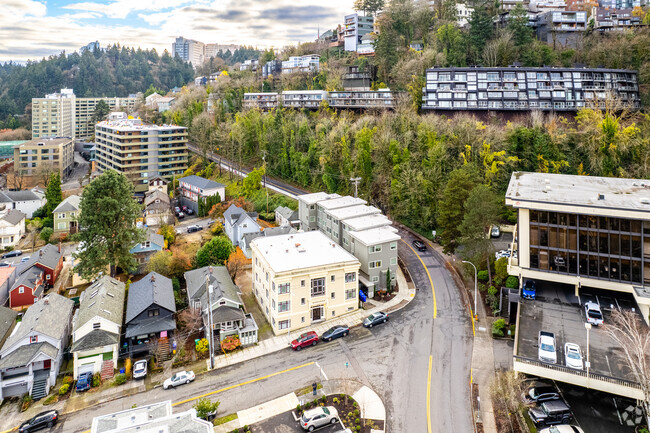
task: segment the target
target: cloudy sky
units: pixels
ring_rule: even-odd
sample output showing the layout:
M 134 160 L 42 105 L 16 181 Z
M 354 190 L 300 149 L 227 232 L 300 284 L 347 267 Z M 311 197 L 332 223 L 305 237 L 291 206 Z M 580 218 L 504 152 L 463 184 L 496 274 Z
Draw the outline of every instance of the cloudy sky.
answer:
M 118 42 L 123 45 L 170 50 L 175 36 L 182 36 L 208 43 L 233 43 L 267 47 L 278 47 L 316 39 L 319 24 L 321 31 L 334 27 L 343 20 L 343 16 L 351 11 L 353 0 L 94 0 L 0 0 L 0 62 L 11 60 L 17 61 L 36 60 L 63 51 L 72 52 L 92 41 L 98 40 L 102 46 Z

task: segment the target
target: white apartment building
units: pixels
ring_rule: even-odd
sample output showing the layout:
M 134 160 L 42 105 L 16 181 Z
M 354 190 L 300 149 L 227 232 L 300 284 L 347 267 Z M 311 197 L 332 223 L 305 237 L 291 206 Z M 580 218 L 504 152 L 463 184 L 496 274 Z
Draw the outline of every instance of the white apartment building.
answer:
M 358 278 L 360 263 L 357 259 L 319 231 L 312 231 L 292 234 L 256 238 L 251 242 L 252 256 L 253 290 L 261 309 L 271 324 L 274 334 L 288 333 L 358 310 Z
M 356 13 L 344 17 L 344 45 L 345 51 L 357 51 L 358 47 L 361 43 L 361 38 L 365 35 L 373 31 L 374 23 L 374 17 L 371 15 L 364 16 Z
M 282 61 L 282 73 L 284 74 L 293 73 L 297 72 L 318 73 L 320 69 L 320 56 L 316 54 L 309 54 L 311 55 L 297 56 L 292 56 L 286 61 Z
M 240 71 L 250 70 L 251 71 L 256 72 L 259 66 L 259 60 L 257 59 L 250 59 L 245 61 L 240 64 Z
M 295 90 L 291 91 L 283 91 L 281 98 L 283 106 L 300 109 L 304 108 L 309 109 L 318 109 L 323 101 L 327 101 L 328 92 L 321 90 Z
M 172 43 L 172 55 L 173 57 L 177 55 L 183 60 L 187 62 L 191 62 L 194 67 L 201 65 L 204 61 L 206 48 L 204 43 L 182 37 L 177 37 L 174 43 Z

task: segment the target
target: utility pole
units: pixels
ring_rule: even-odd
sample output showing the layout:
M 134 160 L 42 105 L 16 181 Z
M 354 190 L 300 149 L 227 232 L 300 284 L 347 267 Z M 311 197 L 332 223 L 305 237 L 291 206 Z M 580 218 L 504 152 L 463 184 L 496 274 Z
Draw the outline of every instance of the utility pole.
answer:
M 211 295 L 214 287 L 210 283 L 210 278 L 212 274 L 212 268 L 210 265 L 208 275 L 206 275 L 206 289 L 208 293 L 208 315 L 209 337 L 210 366 L 210 370 L 214 369 L 214 348 L 213 343 L 214 339 L 213 335 L 212 312 L 212 308 Z
M 355 190 L 355 194 L 354 197 L 356 198 L 358 195 L 358 186 L 359 182 L 363 179 L 360 177 L 356 177 L 354 178 L 350 178 L 350 181 L 354 183 Z

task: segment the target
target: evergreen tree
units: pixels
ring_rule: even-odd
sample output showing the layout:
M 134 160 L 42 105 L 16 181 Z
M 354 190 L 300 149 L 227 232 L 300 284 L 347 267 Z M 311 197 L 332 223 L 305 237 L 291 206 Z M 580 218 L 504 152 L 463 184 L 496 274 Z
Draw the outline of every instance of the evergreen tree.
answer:
M 438 220 L 439 224 L 443 229 L 441 236 L 445 254 L 455 252 L 462 234 L 461 233 L 459 227 L 465 216 L 465 203 L 475 185 L 473 177 L 466 168 L 453 170 L 450 175 L 438 206 Z
M 105 120 L 110 112 L 110 108 L 105 100 L 100 100 L 96 105 L 92 117 L 92 121 L 95 123 Z
M 491 39 L 493 35 L 493 23 L 486 6 L 476 6 L 471 16 L 469 22 L 469 45 L 471 57 L 474 63 L 479 63 L 484 48 L 487 41 Z
M 46 210 L 46 217 L 53 217 L 53 211 L 62 201 L 61 179 L 59 173 L 55 172 L 50 175 L 50 180 L 49 180 L 45 194 L 45 197 L 47 201 L 45 206 Z
M 508 23 L 508 29 L 512 31 L 515 43 L 518 46 L 526 45 L 531 43 L 533 38 L 533 30 L 528 25 L 528 13 L 521 4 L 518 4 L 510 11 Z

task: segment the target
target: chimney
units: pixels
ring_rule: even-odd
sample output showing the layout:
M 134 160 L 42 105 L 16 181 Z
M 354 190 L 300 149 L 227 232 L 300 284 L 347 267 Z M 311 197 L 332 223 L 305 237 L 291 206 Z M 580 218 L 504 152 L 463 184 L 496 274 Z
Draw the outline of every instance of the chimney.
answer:
M 42 257 L 43 255 L 43 249 L 39 250 L 39 257 Z
M 44 302 L 44 305 L 49 305 L 49 299 L 47 296 L 43 298 Z
M 152 273 L 150 280 L 152 283 L 155 282 L 155 275 L 156 274 Z
M 59 240 L 58 247 L 58 251 L 60 255 L 61 252 L 61 240 Z

